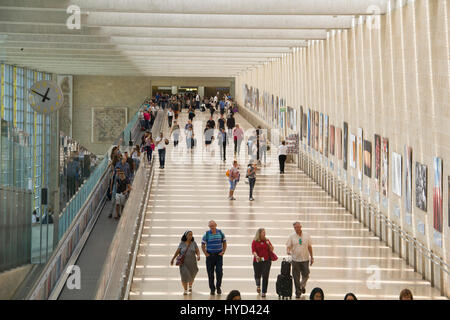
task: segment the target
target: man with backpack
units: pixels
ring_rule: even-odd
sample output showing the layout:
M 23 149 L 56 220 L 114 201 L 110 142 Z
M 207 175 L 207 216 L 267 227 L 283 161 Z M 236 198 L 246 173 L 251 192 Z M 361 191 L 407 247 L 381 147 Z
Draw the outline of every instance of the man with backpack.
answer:
M 298 222 L 293 223 L 295 232 L 289 236 L 288 240 L 286 244 L 287 250 L 287 254 L 292 256 L 292 276 L 294 281 L 296 298 L 300 298 L 301 294 L 306 292 L 305 287 L 310 274 L 309 266 L 313 264 L 314 262 L 311 239 L 310 235 L 302 231 L 302 225 Z M 300 273 L 302 277 L 300 282 Z
M 211 220 L 207 226 L 211 229 L 206 232 L 202 239 L 202 250 L 206 257 L 206 264 L 209 282 L 210 292 L 211 295 L 215 295 L 216 290 L 219 295 L 222 293 L 221 288 L 223 273 L 223 256 L 226 250 L 227 246 L 226 240 L 225 236 L 221 230 L 217 229 L 217 225 L 215 221 Z M 214 271 L 215 271 L 217 279 L 216 285 L 214 283 Z

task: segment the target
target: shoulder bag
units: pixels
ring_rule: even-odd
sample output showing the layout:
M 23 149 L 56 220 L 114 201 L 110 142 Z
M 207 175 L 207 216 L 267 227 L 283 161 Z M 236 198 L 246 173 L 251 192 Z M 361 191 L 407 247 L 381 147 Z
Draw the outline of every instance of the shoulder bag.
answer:
M 185 253 L 183 255 L 179 254 L 176 260 L 176 266 L 181 266 L 184 262 L 185 256 L 192 242 L 187 246 Z

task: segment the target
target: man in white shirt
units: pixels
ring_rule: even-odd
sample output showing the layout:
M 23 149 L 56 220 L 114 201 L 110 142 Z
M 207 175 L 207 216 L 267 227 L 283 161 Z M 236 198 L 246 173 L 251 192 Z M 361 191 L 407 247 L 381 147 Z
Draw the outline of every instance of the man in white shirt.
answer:
M 167 139 L 163 137 L 163 132 L 161 132 L 160 135 L 155 141 L 156 146 L 158 150 L 160 165 L 160 169 L 164 169 L 165 163 L 166 144 L 168 141 Z
M 199 109 L 200 107 L 200 98 L 199 94 L 197 94 L 195 99 L 196 103 L 196 109 Z
M 300 298 L 301 294 L 306 292 L 305 287 L 310 274 L 309 266 L 313 264 L 314 262 L 311 239 L 309 234 L 302 232 L 302 226 L 299 221 L 293 224 L 295 232 L 290 235 L 286 244 L 287 250 L 287 254 L 292 256 L 292 276 L 294 280 L 295 287 L 296 293 L 296 298 Z M 302 277 L 300 282 L 300 273 Z
M 287 149 L 286 142 L 283 140 L 281 145 L 279 147 L 278 153 L 280 169 L 280 174 L 284 174 L 284 171 L 285 163 L 287 156 Z

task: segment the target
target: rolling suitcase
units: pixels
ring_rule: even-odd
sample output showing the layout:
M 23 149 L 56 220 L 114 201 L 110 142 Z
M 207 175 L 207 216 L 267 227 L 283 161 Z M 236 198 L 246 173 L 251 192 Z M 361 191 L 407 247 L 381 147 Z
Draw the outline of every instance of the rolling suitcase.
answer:
M 279 299 L 282 299 L 287 298 L 292 299 L 292 295 L 293 281 L 291 274 L 291 263 L 290 261 L 286 261 L 286 259 L 282 259 L 284 260 L 281 263 L 281 274 L 278 275 L 276 283 L 276 291 L 279 297 Z
M 292 294 L 293 282 L 292 277 L 291 275 L 287 275 L 279 274 L 277 278 L 276 285 L 276 291 L 278 295 L 279 299 L 292 299 Z

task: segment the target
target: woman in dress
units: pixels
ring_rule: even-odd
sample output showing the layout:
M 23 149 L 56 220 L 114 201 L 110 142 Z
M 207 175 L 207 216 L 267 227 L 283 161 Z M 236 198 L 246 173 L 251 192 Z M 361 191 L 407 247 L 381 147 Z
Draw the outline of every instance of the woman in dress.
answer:
M 170 263 L 172 265 L 174 264 L 174 260 L 180 255 L 184 255 L 184 262 L 179 266 L 180 271 L 181 279 L 184 290 L 184 295 L 187 295 L 192 292 L 192 286 L 198 271 L 197 261 L 201 260 L 200 259 L 200 252 L 196 242 L 195 243 L 192 231 L 187 230 L 184 234 L 181 239 L 179 246 L 172 259 Z

